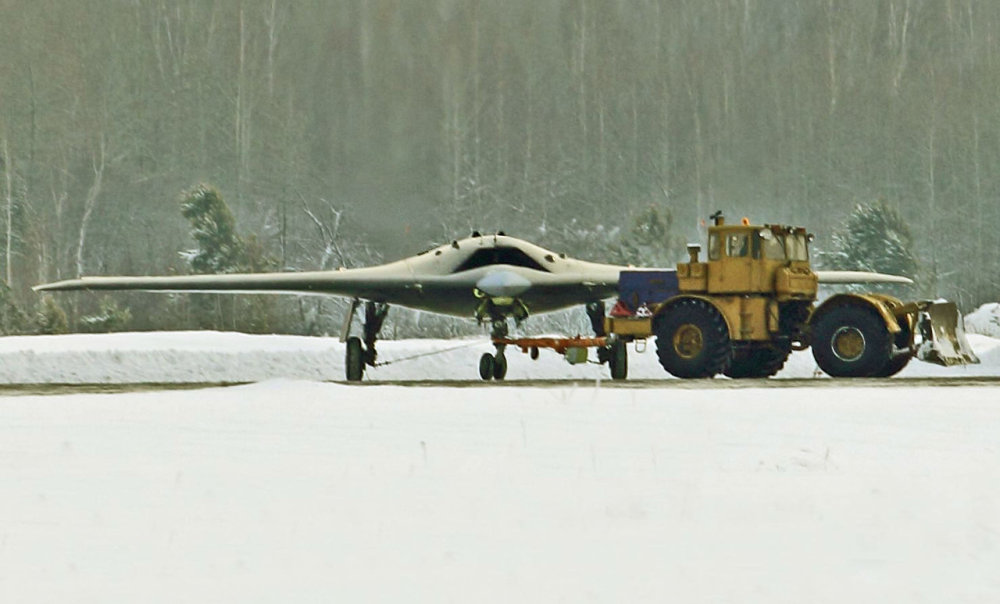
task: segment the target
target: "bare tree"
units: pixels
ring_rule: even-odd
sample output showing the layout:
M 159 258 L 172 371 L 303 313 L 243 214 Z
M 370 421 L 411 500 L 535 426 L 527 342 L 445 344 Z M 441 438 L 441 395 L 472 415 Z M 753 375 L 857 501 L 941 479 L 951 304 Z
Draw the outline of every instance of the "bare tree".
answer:
M 101 195 L 106 161 L 105 141 L 102 135 L 98 142 L 97 148 L 93 153 L 91 161 L 93 176 L 91 185 L 83 202 L 83 211 L 79 226 L 75 258 L 76 262 L 76 273 L 77 277 L 84 275 L 84 249 L 90 221 Z
M 12 186 L 13 178 L 13 168 L 11 163 L 7 139 L 3 137 L 0 149 L 0 160 L 2 160 L 4 176 L 4 207 L 6 236 L 5 241 L 5 280 L 8 287 L 13 287 L 13 275 L 12 264 L 13 256 L 12 251 L 14 203 Z

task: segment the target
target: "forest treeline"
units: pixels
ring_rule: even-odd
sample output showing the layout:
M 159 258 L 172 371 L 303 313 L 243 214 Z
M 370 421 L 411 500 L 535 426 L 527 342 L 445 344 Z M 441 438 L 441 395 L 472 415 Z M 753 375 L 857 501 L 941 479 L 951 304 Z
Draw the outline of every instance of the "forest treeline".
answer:
M 277 269 L 296 270 L 349 266 L 398 257 L 469 233 L 501 229 L 586 258 L 605 259 L 627 245 L 635 223 L 655 207 L 669 217 L 677 252 L 648 259 L 653 265 L 684 258 L 683 241 L 700 239 L 699 222 L 715 209 L 760 221 L 801 223 L 816 232 L 818 248 L 833 246 L 833 234 L 858 204 L 883 199 L 909 225 L 925 295 L 946 295 L 967 308 L 1000 298 L 1000 35 L 1000 3 L 983 0 L 508 0 L 75 0 L 0 0 L 0 276 L 21 308 L 37 307 L 33 284 L 85 274 L 168 274 L 189 271 L 183 253 L 195 245 L 178 199 L 199 183 L 210 183 L 223 195 L 241 232 L 252 236 Z M 311 333 L 340 323 L 337 302 L 294 299 L 271 303 L 272 330 Z M 136 328 L 191 326 L 196 320 L 184 302 L 143 294 L 122 295 Z M 100 308 L 101 297 L 78 293 L 61 299 L 73 323 Z

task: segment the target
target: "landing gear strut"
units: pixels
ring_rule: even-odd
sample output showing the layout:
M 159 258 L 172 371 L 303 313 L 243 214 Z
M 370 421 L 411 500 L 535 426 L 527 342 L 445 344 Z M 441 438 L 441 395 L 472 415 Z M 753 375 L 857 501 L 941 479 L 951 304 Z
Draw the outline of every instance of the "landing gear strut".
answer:
M 611 377 L 616 380 L 626 379 L 628 371 L 628 363 L 626 342 L 615 336 L 607 338 L 607 344 L 597 348 L 598 361 L 609 366 Z M 593 301 L 586 304 L 585 308 L 596 338 L 602 338 L 607 337 L 605 326 L 605 304 L 601 301 Z
M 591 301 L 584 306 L 596 337 L 602 337 L 606 335 L 604 322 L 605 316 L 605 305 L 603 301 Z
M 502 380 L 505 378 L 507 371 L 507 361 L 505 355 L 506 344 L 497 341 L 507 337 L 508 333 L 508 327 L 506 319 L 493 319 L 491 326 L 491 337 L 494 343 L 496 350 L 496 354 L 485 353 L 480 357 L 479 371 L 480 377 L 487 382 L 491 379 Z
M 365 366 L 375 367 L 377 356 L 375 345 L 377 338 L 388 312 L 389 307 L 386 303 L 368 301 L 364 302 L 364 310 L 363 339 L 356 336 L 349 336 L 352 319 L 361 301 L 355 299 L 352 303 L 345 321 L 344 337 L 346 342 L 345 371 L 347 381 L 360 381 L 363 377 Z

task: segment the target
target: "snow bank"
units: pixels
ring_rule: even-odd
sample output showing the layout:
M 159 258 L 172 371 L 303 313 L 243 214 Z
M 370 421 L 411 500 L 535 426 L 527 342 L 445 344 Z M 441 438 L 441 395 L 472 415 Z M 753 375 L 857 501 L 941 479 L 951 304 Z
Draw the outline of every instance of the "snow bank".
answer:
M 257 381 L 281 377 L 293 379 L 326 380 L 333 379 L 332 365 L 342 366 L 342 352 L 335 341 L 319 338 L 197 331 L 193 332 L 156 332 L 101 334 L 75 334 L 55 336 L 24 336 L 0 338 L 0 383 L 204 383 Z
M 337 339 L 202 331 L 0 337 L 0 383 L 12 384 L 216 383 L 254 382 L 271 379 L 344 380 L 344 347 Z M 386 364 L 366 372 L 366 380 L 478 380 L 478 358 L 493 349 L 486 338 L 450 340 L 407 340 L 379 342 L 379 361 Z M 608 368 L 594 363 L 571 366 L 560 356 L 544 349 L 536 362 L 514 348 L 508 350 L 508 379 L 562 379 L 609 380 Z M 914 361 L 899 375 L 905 377 L 943 376 L 966 377 L 1000 375 L 1000 339 L 970 333 L 969 341 L 983 364 L 946 368 Z M 662 370 L 655 355 L 655 343 L 651 342 L 643 354 L 629 347 L 629 377 L 637 379 L 674 379 Z M 810 351 L 794 353 L 777 378 L 820 377 Z
M 981 306 L 975 311 L 965 316 L 964 326 L 967 332 L 989 336 L 996 338 L 1000 338 L 1000 303 L 989 303 Z

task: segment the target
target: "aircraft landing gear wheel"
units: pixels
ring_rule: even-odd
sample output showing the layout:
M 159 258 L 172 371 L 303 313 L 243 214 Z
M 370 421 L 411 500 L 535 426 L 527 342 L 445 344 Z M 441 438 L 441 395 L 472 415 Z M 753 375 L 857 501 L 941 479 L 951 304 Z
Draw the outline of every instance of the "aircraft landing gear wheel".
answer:
M 657 354 L 661 365 L 671 374 L 680 378 L 707 378 L 726 371 L 731 363 L 732 354 L 728 328 L 724 319 L 714 307 L 701 299 L 682 299 L 654 318 L 653 331 L 656 336 Z
M 346 343 L 346 354 L 345 363 L 346 377 L 347 381 L 352 382 L 361 381 L 364 371 L 364 352 L 362 346 L 361 339 L 357 337 L 349 337 Z
M 493 355 L 489 353 L 485 353 L 480 357 L 479 370 L 480 377 L 485 381 L 493 380 L 494 374 L 495 360 Z
M 628 356 L 626 343 L 621 340 L 616 340 L 609 348 L 609 357 L 608 362 L 612 379 L 617 380 L 623 380 L 627 378 L 628 368 Z
M 504 354 L 500 353 L 494 357 L 493 368 L 493 376 L 497 381 L 502 380 L 505 378 L 507 371 L 507 362 Z
M 829 310 L 813 324 L 812 350 L 815 361 L 821 370 L 833 377 L 873 377 L 890 364 L 891 343 L 890 335 L 882 319 L 871 310 L 857 306 L 843 306 Z

